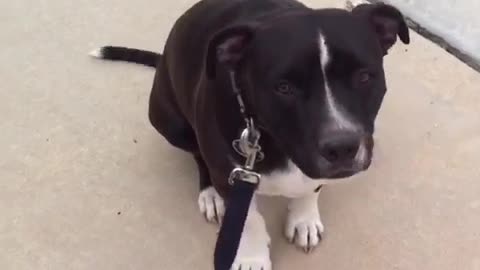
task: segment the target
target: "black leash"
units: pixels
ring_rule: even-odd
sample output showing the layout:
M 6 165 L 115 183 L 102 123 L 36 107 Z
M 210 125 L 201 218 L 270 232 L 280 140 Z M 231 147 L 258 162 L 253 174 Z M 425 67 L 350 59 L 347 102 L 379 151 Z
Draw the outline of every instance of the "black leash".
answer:
M 233 187 L 229 198 L 230 202 L 225 214 L 219 235 L 216 244 L 214 259 L 215 270 L 230 270 L 236 256 L 242 234 L 250 203 L 252 199 L 254 191 L 256 188 L 256 184 L 252 184 L 244 181 L 236 181 Z
M 246 123 L 246 127 L 242 132 L 240 138 L 231 143 L 236 152 L 246 158 L 244 165 L 236 168 L 230 174 L 228 181 L 232 185 L 226 210 L 216 244 L 214 256 L 214 270 L 230 270 L 237 253 L 251 201 L 255 190 L 259 184 L 261 176 L 253 171 L 255 162 L 262 160 L 264 156 L 258 143 L 260 138 L 260 132 L 255 126 L 253 119 L 247 115 L 244 103 L 240 90 L 236 84 L 235 73 L 231 71 L 230 76 L 232 87 L 236 95 L 239 106 Z

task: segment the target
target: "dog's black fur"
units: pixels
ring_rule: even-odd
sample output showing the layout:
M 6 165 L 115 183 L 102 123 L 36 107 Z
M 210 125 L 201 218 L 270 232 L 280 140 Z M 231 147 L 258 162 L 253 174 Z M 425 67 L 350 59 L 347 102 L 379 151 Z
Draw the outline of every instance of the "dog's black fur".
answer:
M 213 184 L 223 197 L 229 190 L 227 178 L 234 165 L 243 163 L 243 158 L 234 151 L 231 144 L 245 126 L 230 82 L 229 71 L 234 71 L 248 110 L 261 128 L 262 135 L 260 143 L 266 155 L 266 159 L 256 165 L 256 170 L 263 174 L 286 168 L 289 159 L 312 179 L 346 177 L 368 167 L 372 156 L 374 123 L 386 90 L 383 66 L 383 58 L 399 36 L 403 43 L 409 43 L 409 32 L 401 13 L 391 6 L 382 4 L 357 6 L 352 12 L 338 9 L 311 9 L 294 0 L 203 0 L 196 4 L 179 18 L 171 32 L 161 56 L 154 53 L 119 47 L 103 47 L 101 57 L 105 59 L 130 61 L 156 67 L 156 73 L 150 99 L 149 117 L 152 124 L 171 144 L 193 154 L 200 170 L 200 185 L 203 189 Z M 356 120 L 362 129 L 354 136 L 367 141 L 368 161 L 360 168 L 352 169 L 352 164 L 326 156 L 321 143 L 333 139 L 343 134 L 330 134 L 325 106 L 325 84 L 320 61 L 318 37 L 320 31 L 328 43 L 331 62 L 326 73 L 337 102 Z

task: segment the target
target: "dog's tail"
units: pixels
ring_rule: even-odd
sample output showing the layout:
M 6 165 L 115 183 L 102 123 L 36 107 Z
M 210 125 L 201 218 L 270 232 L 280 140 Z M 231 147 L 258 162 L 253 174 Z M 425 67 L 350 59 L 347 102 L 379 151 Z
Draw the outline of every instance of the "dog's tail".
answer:
M 138 64 L 145 65 L 151 67 L 156 67 L 157 63 L 161 56 L 161 54 L 149 51 L 142 50 L 124 47 L 112 46 L 104 46 L 91 52 L 90 56 L 101 59 L 109 60 L 114 61 L 121 61 L 130 62 Z

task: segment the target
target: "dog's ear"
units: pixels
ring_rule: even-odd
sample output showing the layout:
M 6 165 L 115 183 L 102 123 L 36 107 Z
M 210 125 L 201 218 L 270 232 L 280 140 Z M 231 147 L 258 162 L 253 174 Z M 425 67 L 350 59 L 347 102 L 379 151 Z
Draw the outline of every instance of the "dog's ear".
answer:
M 217 66 L 221 65 L 227 68 L 234 69 L 243 58 L 244 54 L 254 35 L 256 26 L 249 24 L 232 26 L 231 26 L 224 29 L 215 34 L 208 44 L 206 59 L 206 70 L 207 76 L 210 80 L 215 77 Z
M 409 44 L 410 42 L 409 30 L 403 15 L 399 10 L 392 6 L 382 3 L 376 4 L 361 4 L 352 9 L 352 14 L 358 16 L 359 16 L 368 21 L 373 28 L 384 51 L 384 55 L 388 54 L 388 50 L 397 42 L 397 35 L 404 44 Z

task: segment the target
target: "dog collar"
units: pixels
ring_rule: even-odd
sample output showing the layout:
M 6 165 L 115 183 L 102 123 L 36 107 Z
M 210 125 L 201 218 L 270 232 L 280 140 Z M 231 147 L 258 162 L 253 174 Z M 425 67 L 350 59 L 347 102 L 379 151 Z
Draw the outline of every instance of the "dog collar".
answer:
M 232 142 L 233 149 L 239 154 L 245 158 L 244 164 L 233 169 L 229 176 L 228 182 L 232 186 L 226 210 L 217 240 L 214 257 L 214 264 L 215 270 L 230 270 L 236 256 L 251 201 L 262 176 L 254 171 L 254 167 L 255 163 L 263 159 L 264 155 L 259 144 L 260 132 L 256 127 L 253 118 L 248 116 L 243 98 L 236 82 L 236 75 L 234 71 L 230 71 L 230 81 L 246 126 L 238 139 Z

